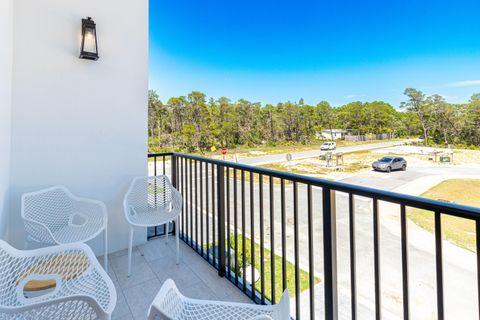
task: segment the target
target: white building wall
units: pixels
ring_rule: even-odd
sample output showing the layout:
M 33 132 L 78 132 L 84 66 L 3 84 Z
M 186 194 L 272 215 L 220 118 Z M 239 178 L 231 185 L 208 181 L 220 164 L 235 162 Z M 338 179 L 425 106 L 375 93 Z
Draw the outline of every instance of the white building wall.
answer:
M 11 118 L 12 68 L 13 42 L 12 38 L 13 34 L 13 0 L 0 0 L 0 93 L 0 238 L 5 238 L 7 229 L 9 210 L 9 190 L 10 168 L 10 152 L 11 130 Z
M 23 226 L 20 216 L 20 198 L 22 193 L 57 184 L 64 184 L 79 196 L 94 198 L 106 202 L 109 213 L 109 235 L 111 252 L 127 247 L 128 229 L 122 207 L 122 200 L 132 177 L 147 174 L 146 156 L 147 148 L 148 32 L 148 0 L 90 0 L 76 1 L 54 0 L 14 0 L 14 42 L 11 183 L 11 240 L 13 245 L 22 246 L 24 237 Z M 90 15 L 97 24 L 97 30 L 100 59 L 96 62 L 78 59 L 81 35 L 81 19 Z M 97 253 L 101 253 L 103 240 L 99 237 L 90 243 Z M 146 233 L 138 233 L 137 243 L 146 238 Z

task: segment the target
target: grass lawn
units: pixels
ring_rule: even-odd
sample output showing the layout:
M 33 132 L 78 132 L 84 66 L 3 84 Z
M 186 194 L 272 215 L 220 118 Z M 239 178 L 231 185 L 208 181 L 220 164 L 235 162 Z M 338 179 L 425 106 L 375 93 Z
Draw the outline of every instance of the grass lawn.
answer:
M 272 289 L 271 282 L 271 251 L 264 247 L 264 285 L 265 297 L 270 301 Z M 283 292 L 282 283 L 282 257 L 275 254 L 275 294 L 276 302 L 279 301 Z M 290 296 L 295 296 L 295 265 L 287 261 L 286 264 L 286 270 L 287 286 Z M 301 292 L 309 289 L 309 273 L 301 269 L 299 279 Z M 241 276 L 242 268 L 242 235 L 237 235 L 238 251 L 238 268 L 239 276 Z M 245 252 L 245 257 L 247 268 L 251 268 L 251 240 L 246 237 L 245 240 L 246 245 Z M 256 270 L 261 271 L 260 248 L 261 250 L 259 243 L 254 243 L 255 251 L 255 266 Z M 258 292 L 261 292 L 261 278 L 260 276 L 255 284 L 255 287 Z M 230 241 L 231 252 L 234 253 L 234 236 L 231 234 Z M 234 258 L 232 253 L 232 262 L 231 260 L 232 269 L 235 273 Z M 315 277 L 315 283 L 319 283 L 322 279 Z M 246 280 L 250 282 L 251 278 Z
M 423 197 L 440 200 L 448 200 L 460 204 L 480 207 L 480 180 L 473 180 L 451 179 L 441 183 L 421 195 Z M 475 252 L 475 223 L 471 220 L 444 215 L 442 215 L 442 225 L 443 237 L 461 247 L 469 250 Z M 408 212 L 408 216 L 414 223 L 427 230 L 433 232 L 434 230 L 434 217 L 433 212 L 412 208 Z

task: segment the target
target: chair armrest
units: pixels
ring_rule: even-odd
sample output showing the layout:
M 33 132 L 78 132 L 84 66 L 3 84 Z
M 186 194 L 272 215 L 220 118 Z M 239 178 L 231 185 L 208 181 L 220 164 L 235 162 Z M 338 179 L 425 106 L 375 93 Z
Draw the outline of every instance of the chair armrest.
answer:
M 107 210 L 106 206 L 102 201 L 91 199 L 86 198 L 82 198 L 74 196 L 73 199 L 74 206 L 76 210 L 80 211 L 88 215 L 91 214 L 97 215 L 98 214 L 102 215 L 104 219 L 104 223 L 106 226 L 107 220 Z
M 46 243 L 58 243 L 53 234 L 51 230 L 44 224 L 40 222 L 27 218 L 23 218 L 24 222 L 26 231 L 28 235 L 37 240 L 42 241 Z
M 172 201 L 171 199 L 172 206 L 172 210 L 179 211 L 182 209 L 183 199 L 181 194 L 175 188 L 171 187 L 172 189 Z

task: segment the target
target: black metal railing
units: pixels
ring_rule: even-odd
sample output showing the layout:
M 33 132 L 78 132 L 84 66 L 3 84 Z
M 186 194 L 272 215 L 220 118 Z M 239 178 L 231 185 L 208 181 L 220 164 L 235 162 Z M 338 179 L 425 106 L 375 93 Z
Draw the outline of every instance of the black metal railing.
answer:
M 296 318 L 314 318 L 339 319 L 338 263 L 342 262 L 338 257 L 337 211 L 345 212 L 348 244 L 344 249 L 349 251 L 348 261 L 350 287 L 348 292 L 350 309 L 348 313 L 351 319 L 356 319 L 359 308 L 357 279 L 364 276 L 357 273 L 357 232 L 356 227 L 358 200 L 369 204 L 371 214 L 361 218 L 371 219 L 373 250 L 373 292 L 372 318 L 382 319 L 382 306 L 381 249 L 381 205 L 393 205 L 398 209 L 401 263 L 398 267 L 401 273 L 401 309 L 398 318 L 409 319 L 411 310 L 410 306 L 409 251 L 407 209 L 414 208 L 431 211 L 434 222 L 435 267 L 436 315 L 437 319 L 445 319 L 442 247 L 442 216 L 449 215 L 474 221 L 476 228 L 476 280 L 477 293 L 480 301 L 480 209 L 466 206 L 310 177 L 192 155 L 177 153 L 160 153 L 147 155 L 153 162 L 152 174 L 166 174 L 170 176 L 173 184 L 183 195 L 183 207 L 178 229 L 182 240 L 218 270 L 219 276 L 227 278 L 254 301 L 263 304 L 278 303 L 282 291 L 288 288 L 293 298 L 295 312 L 291 315 Z M 150 232 L 151 237 L 164 234 L 165 230 L 155 229 Z M 474 312 L 479 314 L 480 302 Z

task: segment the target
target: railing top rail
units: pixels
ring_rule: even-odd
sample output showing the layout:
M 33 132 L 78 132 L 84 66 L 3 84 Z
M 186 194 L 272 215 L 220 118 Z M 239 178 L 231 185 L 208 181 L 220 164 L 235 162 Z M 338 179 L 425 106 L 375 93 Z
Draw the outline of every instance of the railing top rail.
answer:
M 345 183 L 341 182 L 333 181 L 297 174 L 262 168 L 250 165 L 236 163 L 228 161 L 207 158 L 200 156 L 175 152 L 148 154 L 148 158 L 167 156 L 175 156 L 211 163 L 229 168 L 241 170 L 278 178 L 297 182 L 323 188 L 328 188 L 337 191 L 380 200 L 417 208 L 470 219 L 480 219 L 480 208 L 451 203 L 388 191 Z

